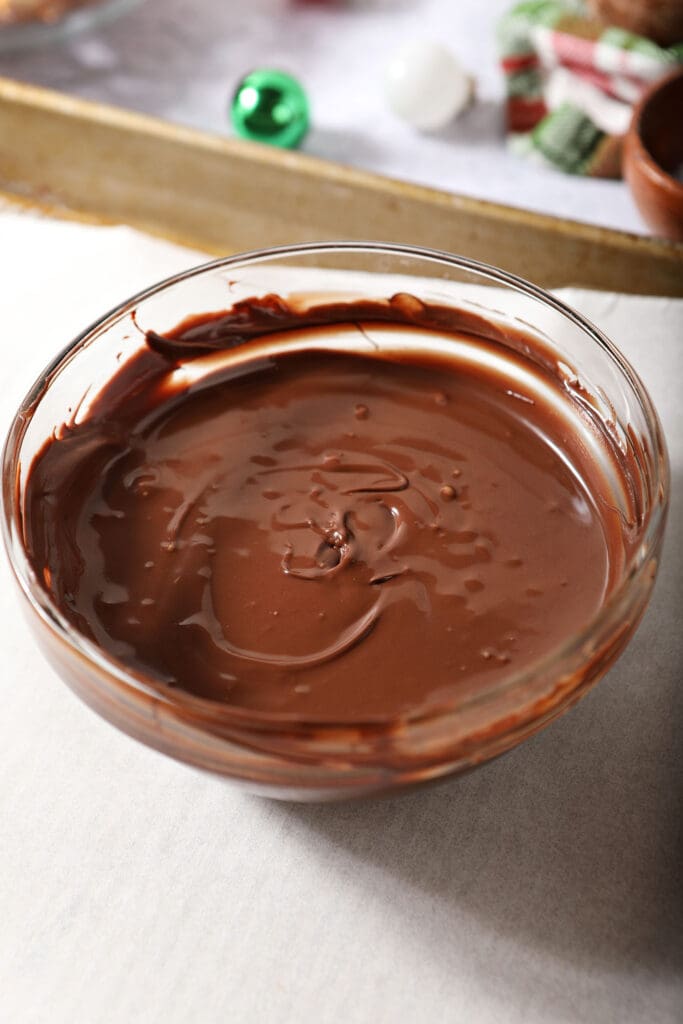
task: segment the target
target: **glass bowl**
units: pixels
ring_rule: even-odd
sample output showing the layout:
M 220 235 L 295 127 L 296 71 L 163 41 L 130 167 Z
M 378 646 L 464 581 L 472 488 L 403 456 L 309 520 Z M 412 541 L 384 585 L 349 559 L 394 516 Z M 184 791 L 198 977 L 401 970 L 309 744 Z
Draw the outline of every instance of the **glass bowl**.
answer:
M 135 296 L 105 316 L 67 346 L 30 389 L 11 426 L 3 455 L 3 529 L 10 560 L 37 642 L 59 674 L 88 705 L 124 732 L 172 757 L 239 782 L 257 793 L 290 799 L 327 800 L 385 792 L 468 769 L 506 751 L 544 726 L 578 700 L 610 667 L 632 635 L 648 601 L 656 574 L 668 504 L 669 478 L 665 446 L 657 415 L 639 378 L 620 353 L 593 325 L 553 296 L 501 270 L 446 253 L 375 243 L 323 243 L 268 250 L 232 257 L 189 270 Z M 456 696 L 434 709 L 363 721 L 304 720 L 285 713 L 253 711 L 200 699 L 130 669 L 100 648 L 68 622 L 31 567 L 24 541 L 24 497 L 28 467 L 44 441 L 62 426 L 87 393 L 91 397 L 144 342 L 144 331 L 168 332 L 189 314 L 223 310 L 246 297 L 295 293 L 319 301 L 350 297 L 376 300 L 407 291 L 423 300 L 474 312 L 509 330 L 504 344 L 519 345 L 520 327 L 554 357 L 551 361 L 578 413 L 608 434 L 623 475 L 623 486 L 615 489 L 614 500 L 637 536 L 620 577 L 597 613 L 580 633 L 569 635 L 556 651 L 484 691 Z

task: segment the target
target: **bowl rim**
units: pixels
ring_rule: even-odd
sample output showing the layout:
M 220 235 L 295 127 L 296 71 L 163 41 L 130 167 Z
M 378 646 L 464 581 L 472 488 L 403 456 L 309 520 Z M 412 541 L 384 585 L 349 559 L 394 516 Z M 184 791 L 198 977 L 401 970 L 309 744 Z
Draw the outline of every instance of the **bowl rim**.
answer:
M 253 250 L 205 262 L 164 278 L 113 307 L 77 335 L 49 363 L 29 389 L 13 417 L 1 452 L 2 486 L 0 497 L 3 539 L 13 573 L 28 604 L 52 634 L 86 662 L 120 686 L 131 696 L 153 701 L 196 719 L 258 731 L 289 727 L 321 733 L 343 729 L 381 728 L 422 724 L 475 708 L 549 673 L 571 655 L 587 651 L 619 617 L 633 581 L 659 547 L 664 532 L 670 492 L 670 471 L 664 433 L 656 410 L 640 377 L 616 346 L 589 319 L 552 294 L 522 278 L 481 261 L 435 249 L 384 242 L 343 240 L 302 243 Z M 343 719 L 300 715 L 294 712 L 260 711 L 216 702 L 167 685 L 149 675 L 135 670 L 84 636 L 67 620 L 38 579 L 29 560 L 22 535 L 17 483 L 20 470 L 19 449 L 33 414 L 55 375 L 92 339 L 148 299 L 202 274 L 293 256 L 332 255 L 342 253 L 370 253 L 422 259 L 463 271 L 509 287 L 555 310 L 588 335 L 611 358 L 637 400 L 657 445 L 650 454 L 655 470 L 652 507 L 643 528 L 646 536 L 625 564 L 620 581 L 584 628 L 535 662 L 502 678 L 498 683 L 464 699 L 455 697 L 416 707 L 405 712 Z M 590 663 L 590 657 L 584 653 L 583 662 Z
M 660 164 L 656 160 L 645 143 L 643 136 L 643 120 L 647 115 L 650 104 L 665 89 L 679 79 L 683 80 L 683 66 L 679 66 L 670 73 L 652 83 L 636 104 L 627 133 L 627 141 L 634 151 L 633 155 L 640 161 L 645 172 L 652 182 L 663 188 L 675 198 L 683 201 L 683 182 L 679 181 Z

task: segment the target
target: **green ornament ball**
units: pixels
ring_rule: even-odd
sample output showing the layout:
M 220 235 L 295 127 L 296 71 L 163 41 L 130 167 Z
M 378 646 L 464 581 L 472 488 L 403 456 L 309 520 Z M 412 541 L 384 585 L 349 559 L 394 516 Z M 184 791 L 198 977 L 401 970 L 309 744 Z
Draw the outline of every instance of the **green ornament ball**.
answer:
M 231 119 L 234 130 L 241 138 L 286 148 L 294 148 L 301 142 L 308 130 L 310 122 L 308 97 L 297 80 L 285 72 L 269 69 L 260 69 L 251 72 L 238 83 L 231 104 Z

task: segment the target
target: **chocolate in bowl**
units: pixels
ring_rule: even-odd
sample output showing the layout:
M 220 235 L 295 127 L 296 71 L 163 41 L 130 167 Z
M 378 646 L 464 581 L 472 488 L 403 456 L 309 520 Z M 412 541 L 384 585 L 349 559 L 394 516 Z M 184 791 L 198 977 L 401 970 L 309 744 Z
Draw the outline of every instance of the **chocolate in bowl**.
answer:
M 5 466 L 8 545 L 42 643 L 66 679 L 90 704 L 125 731 L 185 761 L 241 780 L 260 792 L 296 798 L 331 798 L 390 789 L 471 766 L 507 749 L 562 711 L 607 669 L 633 631 L 651 590 L 665 516 L 668 474 L 659 424 L 641 384 L 621 357 L 591 326 L 551 297 L 500 272 L 443 254 L 351 243 L 258 253 L 194 270 L 132 300 L 84 335 L 34 388 L 9 437 Z

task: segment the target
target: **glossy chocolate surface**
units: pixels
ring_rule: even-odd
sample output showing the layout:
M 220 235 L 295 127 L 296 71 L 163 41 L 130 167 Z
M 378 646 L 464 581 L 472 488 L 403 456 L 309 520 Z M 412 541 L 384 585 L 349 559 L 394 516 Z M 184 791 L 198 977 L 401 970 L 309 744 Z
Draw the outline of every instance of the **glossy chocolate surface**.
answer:
M 225 705 L 332 720 L 394 715 L 488 688 L 555 651 L 595 616 L 624 564 L 624 534 L 597 450 L 606 450 L 598 428 L 573 406 L 548 352 L 532 338 L 508 333 L 481 317 L 399 295 L 388 301 L 323 304 L 305 310 L 271 296 L 240 303 L 228 312 L 190 318 L 168 335 L 147 334 L 146 343 L 77 418 L 44 445 L 30 468 L 25 497 L 26 544 L 34 569 L 71 624 L 115 657 L 157 682 Z

